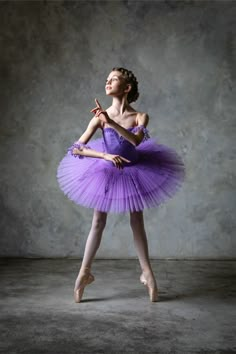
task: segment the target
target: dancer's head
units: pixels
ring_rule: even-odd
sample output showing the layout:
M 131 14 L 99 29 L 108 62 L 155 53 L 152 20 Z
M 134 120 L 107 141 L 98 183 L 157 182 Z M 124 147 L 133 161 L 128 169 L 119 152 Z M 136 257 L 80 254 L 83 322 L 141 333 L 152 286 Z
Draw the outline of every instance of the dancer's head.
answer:
M 126 69 L 122 67 L 114 67 L 108 77 L 106 81 L 106 91 L 107 95 L 111 95 L 111 96 L 120 94 L 124 93 L 123 94 L 127 93 L 127 98 L 128 104 L 137 100 L 139 96 L 138 87 L 138 82 L 132 71 Z

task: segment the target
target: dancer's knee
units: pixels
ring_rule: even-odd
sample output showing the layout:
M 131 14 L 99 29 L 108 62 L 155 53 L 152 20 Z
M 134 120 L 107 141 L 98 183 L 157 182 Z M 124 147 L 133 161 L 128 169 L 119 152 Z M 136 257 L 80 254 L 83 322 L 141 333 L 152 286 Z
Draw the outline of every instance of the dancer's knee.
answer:
M 107 214 L 105 213 L 99 212 L 95 212 L 94 215 L 93 222 L 93 226 L 96 230 L 101 231 L 103 231 L 106 225 Z
M 141 212 L 131 212 L 130 215 L 130 225 L 133 230 L 140 229 L 144 227 L 143 217 L 143 213 Z

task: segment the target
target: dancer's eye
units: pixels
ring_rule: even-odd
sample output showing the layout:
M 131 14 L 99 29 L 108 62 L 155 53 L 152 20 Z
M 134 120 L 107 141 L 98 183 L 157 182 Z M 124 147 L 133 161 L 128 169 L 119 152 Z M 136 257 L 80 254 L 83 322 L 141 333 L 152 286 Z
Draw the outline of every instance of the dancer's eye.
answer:
M 109 80 L 106 80 L 105 84 L 106 82 L 106 84 L 111 80 L 112 81 L 116 80 L 117 82 L 118 78 L 117 77 L 113 77 Z

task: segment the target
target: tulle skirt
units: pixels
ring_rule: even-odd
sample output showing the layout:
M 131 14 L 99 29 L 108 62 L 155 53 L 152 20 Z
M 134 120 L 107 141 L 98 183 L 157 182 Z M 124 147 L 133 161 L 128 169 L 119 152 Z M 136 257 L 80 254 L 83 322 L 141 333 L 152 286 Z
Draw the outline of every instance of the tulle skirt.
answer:
M 175 150 L 165 145 L 156 143 L 154 139 L 150 138 L 137 146 L 139 158 L 137 162 L 133 164 L 126 164 L 121 171 L 110 162 L 99 158 L 86 157 L 80 158 L 67 154 L 64 157 L 60 162 L 57 171 L 57 178 L 60 188 L 67 197 L 75 203 L 88 208 L 92 208 L 104 212 L 121 213 L 139 211 L 149 208 L 156 207 L 162 203 L 173 197 L 180 188 L 185 178 L 185 167 L 181 157 L 177 154 Z M 89 142 L 89 146 L 93 149 L 99 151 L 104 151 L 103 137 Z

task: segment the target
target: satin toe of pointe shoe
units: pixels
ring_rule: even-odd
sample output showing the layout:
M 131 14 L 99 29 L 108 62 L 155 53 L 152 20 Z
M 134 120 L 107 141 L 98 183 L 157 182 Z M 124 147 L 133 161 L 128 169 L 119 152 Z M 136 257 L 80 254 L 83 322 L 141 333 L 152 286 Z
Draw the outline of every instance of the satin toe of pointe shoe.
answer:
M 81 300 L 84 292 L 85 286 L 89 285 L 90 284 L 95 280 L 94 276 L 90 273 L 90 268 L 85 268 L 84 273 L 82 273 L 80 280 L 80 285 L 78 289 L 74 290 L 74 299 L 76 303 L 79 303 Z
M 147 287 L 151 303 L 152 302 L 157 302 L 158 300 L 158 288 L 156 286 L 152 286 L 148 284 L 147 280 L 145 278 L 143 272 L 140 277 L 140 282 L 146 286 Z

